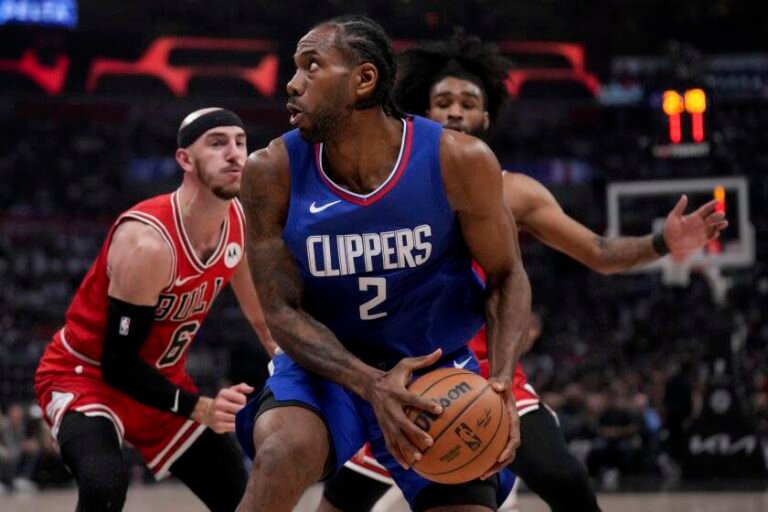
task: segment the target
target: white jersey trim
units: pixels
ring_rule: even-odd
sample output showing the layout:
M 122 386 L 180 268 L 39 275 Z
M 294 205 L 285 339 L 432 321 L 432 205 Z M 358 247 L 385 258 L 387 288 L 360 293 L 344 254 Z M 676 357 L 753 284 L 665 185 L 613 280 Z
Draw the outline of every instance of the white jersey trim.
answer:
M 104 417 L 110 420 L 115 428 L 121 446 L 122 446 L 124 435 L 124 426 L 118 415 L 109 407 L 103 404 L 89 404 L 77 407 L 74 410 L 83 414 L 89 417 Z
M 390 477 L 382 475 L 380 472 L 374 471 L 365 467 L 354 461 L 350 460 L 343 465 L 347 468 L 370 478 L 386 484 L 393 485 L 395 484 L 394 480 Z
M 207 427 L 201 424 L 197 424 L 197 426 L 192 433 L 173 453 L 160 468 L 156 469 L 149 465 L 148 466 L 153 473 L 156 480 L 160 480 L 166 478 L 169 474 L 170 466 L 189 449 L 190 446 L 200 437 Z M 196 425 L 190 419 L 179 431 L 177 434 L 161 453 L 163 456 L 169 453 L 182 434 L 189 429 L 189 424 Z M 153 459 L 154 465 L 157 465 L 161 459 L 159 455 Z
M 539 409 L 540 405 L 541 404 L 537 403 L 524 407 L 518 409 L 518 417 L 524 416 L 524 415 L 537 410 Z
M 516 405 L 518 409 L 523 408 L 530 405 L 537 405 L 541 402 L 540 401 L 537 397 L 536 399 L 532 399 L 516 400 Z
M 99 367 L 101 366 L 99 361 L 93 359 L 88 357 L 72 348 L 68 342 L 65 336 L 65 328 L 61 328 L 59 332 L 59 336 L 64 347 L 68 352 L 77 358 L 92 365 Z
M 405 151 L 408 128 L 408 124 L 405 119 L 402 119 L 403 129 L 398 157 L 392 170 L 386 180 L 380 184 L 377 188 L 367 194 L 357 194 L 336 184 L 324 171 L 322 162 L 323 160 L 324 144 L 320 142 L 319 147 L 317 162 L 318 169 L 332 187 L 343 193 L 360 199 L 365 200 L 375 195 L 390 183 L 399 168 Z
M 229 219 L 229 209 L 224 220 L 224 224 L 218 244 L 208 261 L 204 263 L 199 259 L 189 238 L 181 215 L 181 209 L 179 201 L 179 194 L 178 190 L 171 195 L 171 202 L 174 220 L 180 240 L 183 251 L 194 268 L 200 273 L 214 265 L 224 252 L 224 248 L 229 237 L 230 226 Z
M 241 203 L 237 197 L 233 201 L 237 214 L 239 222 L 239 226 L 241 238 L 241 243 L 245 248 L 245 229 L 246 223 L 244 211 Z

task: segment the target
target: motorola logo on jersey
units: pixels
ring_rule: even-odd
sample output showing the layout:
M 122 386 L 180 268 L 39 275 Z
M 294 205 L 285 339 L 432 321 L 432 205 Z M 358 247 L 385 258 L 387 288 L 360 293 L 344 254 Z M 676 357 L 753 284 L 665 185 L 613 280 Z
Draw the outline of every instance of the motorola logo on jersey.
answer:
M 228 244 L 225 250 L 224 261 L 226 268 L 233 268 L 240 262 L 242 255 L 242 248 L 237 242 L 233 242 Z
M 424 224 L 412 229 L 408 228 L 378 233 L 331 235 L 313 235 L 306 239 L 307 256 L 310 273 L 315 277 L 327 277 L 351 275 L 377 271 L 412 268 L 422 265 L 429 259 L 432 251 L 432 244 L 429 240 L 433 234 L 430 225 Z

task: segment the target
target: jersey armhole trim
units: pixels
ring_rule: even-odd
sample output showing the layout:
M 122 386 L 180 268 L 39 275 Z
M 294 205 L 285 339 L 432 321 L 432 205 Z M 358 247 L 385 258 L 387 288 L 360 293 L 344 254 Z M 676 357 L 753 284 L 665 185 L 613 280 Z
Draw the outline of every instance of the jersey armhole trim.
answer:
M 121 223 L 127 219 L 139 221 L 154 228 L 161 236 L 170 249 L 172 256 L 172 267 L 168 282 L 162 291 L 169 291 L 173 286 L 177 271 L 177 265 L 178 257 L 176 249 L 171 237 L 165 226 L 155 217 L 144 212 L 136 211 L 130 211 L 119 217 L 115 224 L 115 228 Z

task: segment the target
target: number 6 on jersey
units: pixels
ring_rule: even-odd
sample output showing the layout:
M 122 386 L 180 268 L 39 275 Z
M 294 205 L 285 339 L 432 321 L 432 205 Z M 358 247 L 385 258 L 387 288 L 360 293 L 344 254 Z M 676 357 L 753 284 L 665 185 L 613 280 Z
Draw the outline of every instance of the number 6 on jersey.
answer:
M 360 305 L 359 310 L 361 319 L 366 320 L 373 320 L 387 316 L 387 312 L 372 313 L 369 311 L 382 303 L 386 300 L 386 279 L 382 277 L 361 277 L 359 280 L 359 290 L 363 292 L 375 287 L 376 294 L 373 298 Z

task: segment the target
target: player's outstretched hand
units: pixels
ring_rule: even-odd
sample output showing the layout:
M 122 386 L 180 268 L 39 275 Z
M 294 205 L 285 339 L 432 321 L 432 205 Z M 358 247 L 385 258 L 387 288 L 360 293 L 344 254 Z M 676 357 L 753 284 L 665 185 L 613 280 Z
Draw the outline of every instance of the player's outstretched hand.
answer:
M 253 392 L 254 388 L 244 383 L 240 383 L 229 387 L 221 389 L 213 400 L 207 398 L 210 402 L 204 415 L 201 422 L 217 433 L 233 432 L 235 429 L 235 416 L 238 411 L 244 407 L 247 401 L 247 395 Z
M 383 374 L 374 382 L 370 401 L 386 442 L 387 448 L 401 466 L 407 470 L 413 462 L 421 459 L 422 452 L 433 444 L 433 438 L 409 419 L 405 411 L 405 407 L 420 409 L 436 415 L 442 413 L 442 407 L 434 401 L 409 392 L 406 387 L 410 382 L 413 371 L 431 366 L 438 361 L 442 354 L 442 350 L 438 349 L 431 354 L 419 357 L 404 358 L 388 372 Z
M 516 451 L 520 444 L 520 439 L 519 418 L 513 393 L 510 381 L 491 377 L 489 380 L 493 390 L 501 395 L 505 403 L 505 407 L 510 420 L 510 429 L 508 442 L 498 458 L 496 463 L 481 478 L 486 479 L 509 465 L 515 459 Z
M 664 224 L 663 235 L 668 247 L 672 253 L 686 253 L 700 249 L 710 241 L 717 238 L 722 230 L 729 226 L 724 213 L 716 211 L 717 201 L 713 200 L 705 204 L 692 213 L 685 215 L 683 214 L 688 203 L 687 195 L 682 195 L 678 202 L 668 215 Z

